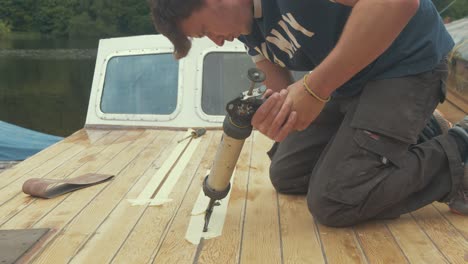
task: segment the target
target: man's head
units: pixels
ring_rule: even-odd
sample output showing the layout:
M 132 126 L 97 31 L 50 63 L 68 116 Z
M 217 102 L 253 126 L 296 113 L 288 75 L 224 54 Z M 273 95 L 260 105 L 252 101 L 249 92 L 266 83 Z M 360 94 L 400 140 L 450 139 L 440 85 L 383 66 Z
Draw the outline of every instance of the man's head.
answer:
M 222 46 L 225 40 L 231 41 L 241 35 L 250 33 L 252 20 L 253 21 L 252 0 L 151 0 L 152 5 L 151 8 L 154 24 L 158 32 L 166 36 L 173 43 L 175 50 L 175 55 L 177 59 L 185 57 L 190 49 L 191 45 L 190 38 L 207 36 L 218 45 Z

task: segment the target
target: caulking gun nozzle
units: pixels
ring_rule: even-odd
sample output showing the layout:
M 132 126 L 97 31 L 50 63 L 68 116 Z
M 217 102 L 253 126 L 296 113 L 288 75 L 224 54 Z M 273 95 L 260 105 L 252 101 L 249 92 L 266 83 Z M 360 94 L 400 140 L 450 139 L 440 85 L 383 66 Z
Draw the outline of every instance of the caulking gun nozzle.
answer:
M 215 199 L 211 198 L 205 213 L 205 221 L 204 225 L 203 232 L 207 232 L 208 230 L 208 226 L 212 212 L 213 212 L 213 208 L 215 205 Z

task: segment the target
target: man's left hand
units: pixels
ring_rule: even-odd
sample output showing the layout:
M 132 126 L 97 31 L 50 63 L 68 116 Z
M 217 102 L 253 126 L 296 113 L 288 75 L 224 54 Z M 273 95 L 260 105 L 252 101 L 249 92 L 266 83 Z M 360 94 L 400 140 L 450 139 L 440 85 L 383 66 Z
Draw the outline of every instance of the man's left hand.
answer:
M 288 99 L 292 101 L 292 108 L 291 110 L 296 112 L 297 116 L 296 121 L 294 125 L 295 130 L 301 131 L 307 128 L 317 117 L 325 106 L 325 103 L 318 100 L 306 91 L 301 79 L 291 85 L 287 88 L 288 92 Z

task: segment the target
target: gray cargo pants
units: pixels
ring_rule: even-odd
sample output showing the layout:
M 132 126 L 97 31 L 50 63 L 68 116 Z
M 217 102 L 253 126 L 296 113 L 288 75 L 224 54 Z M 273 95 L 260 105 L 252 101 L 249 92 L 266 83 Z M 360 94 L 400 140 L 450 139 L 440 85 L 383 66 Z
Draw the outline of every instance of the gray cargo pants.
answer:
M 420 133 L 443 95 L 442 89 L 447 73 L 446 63 L 441 63 L 436 69 L 417 75 L 399 78 L 371 81 L 366 84 L 361 94 L 354 97 L 331 100 L 316 120 L 305 131 L 291 133 L 283 142 L 275 144 L 268 154 L 272 160 L 270 174 L 272 183 L 278 192 L 290 194 L 306 194 L 309 210 L 319 222 L 331 226 L 349 226 L 366 220 L 395 218 L 402 214 L 413 211 L 435 201 L 447 201 L 456 191 L 463 175 L 463 169 L 455 140 L 448 135 L 439 136 L 420 144 L 415 144 Z

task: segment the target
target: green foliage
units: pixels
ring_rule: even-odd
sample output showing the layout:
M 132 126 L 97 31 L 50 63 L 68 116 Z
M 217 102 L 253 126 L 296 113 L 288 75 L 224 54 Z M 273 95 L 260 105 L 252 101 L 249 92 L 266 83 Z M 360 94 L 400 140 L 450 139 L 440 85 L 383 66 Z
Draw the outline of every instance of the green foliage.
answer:
M 4 21 L 11 26 L 11 31 L 20 31 L 39 32 L 43 34 L 49 35 L 71 37 L 107 37 L 127 35 L 146 34 L 151 34 L 155 32 L 151 22 L 150 11 L 148 5 L 147 0 L 0 0 L 0 21 Z
M 11 30 L 10 31 L 10 26 L 6 23 L 0 20 L 0 37 L 5 36 L 9 34 Z
M 443 18 L 448 18 L 453 21 L 453 20 L 457 20 L 465 17 L 468 16 L 468 0 L 433 0 L 433 2 L 437 8 L 437 9 Z
M 147 0 L 0 0 L 0 21 L 3 21 L 13 31 L 39 32 L 48 35 L 71 37 L 107 37 L 127 35 L 146 34 L 155 33 L 151 20 L 150 12 Z M 468 0 L 432 0 L 439 12 L 443 11 L 441 17 L 453 20 L 459 19 L 468 16 Z M 5 24 L 2 29 L 5 30 Z

